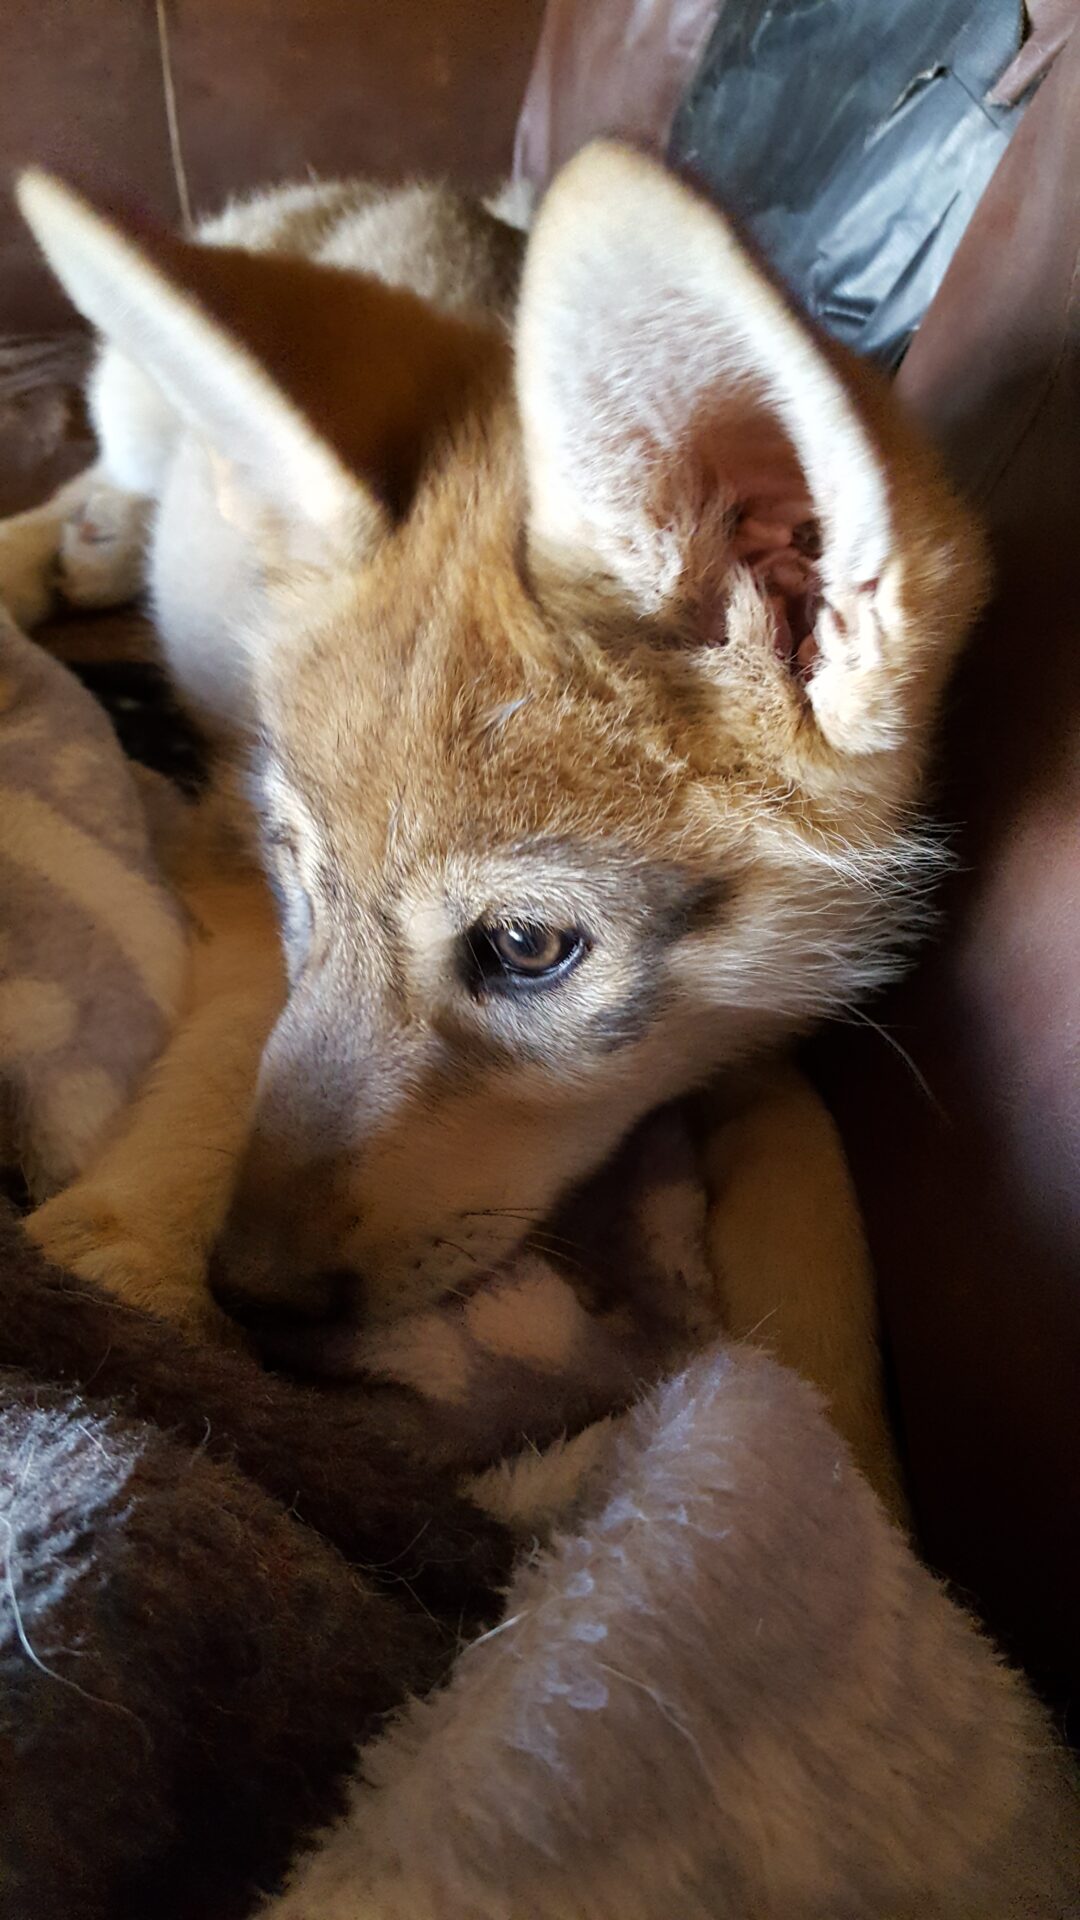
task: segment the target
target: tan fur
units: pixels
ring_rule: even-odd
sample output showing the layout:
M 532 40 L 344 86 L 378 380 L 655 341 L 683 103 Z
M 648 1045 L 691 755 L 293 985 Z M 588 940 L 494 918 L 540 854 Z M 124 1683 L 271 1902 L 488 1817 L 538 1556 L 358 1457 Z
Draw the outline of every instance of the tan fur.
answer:
M 574 161 L 550 193 L 529 246 L 511 360 L 504 329 L 521 237 L 453 195 L 419 188 L 396 197 L 353 186 L 294 188 L 233 209 L 195 245 L 125 234 L 41 175 L 24 180 L 21 203 L 60 277 L 109 342 L 94 387 L 105 484 L 157 500 L 148 569 L 165 651 L 180 686 L 227 743 L 255 738 L 254 808 L 282 906 L 291 989 L 261 1061 L 254 1129 L 230 1217 L 227 1250 L 253 1294 L 301 1301 L 328 1272 L 359 1272 L 365 1312 L 389 1319 L 509 1253 L 527 1223 L 600 1162 L 646 1109 L 790 1034 L 886 975 L 933 857 L 908 831 L 941 687 L 982 588 L 981 550 L 965 515 L 877 386 L 813 340 L 708 204 L 630 151 L 603 142 Z M 820 608 L 797 658 L 779 657 L 775 603 L 739 544 L 741 526 L 791 496 L 821 525 Z M 587 932 L 588 955 L 561 983 L 525 997 L 468 989 L 463 977 L 469 928 L 510 919 Z M 41 536 L 41 519 L 0 541 L 0 592 Z M 254 1049 L 270 992 L 236 1043 Z M 222 1210 L 217 1194 L 194 1241 L 201 1251 Z M 242 1104 L 223 1162 L 231 1169 L 244 1129 Z

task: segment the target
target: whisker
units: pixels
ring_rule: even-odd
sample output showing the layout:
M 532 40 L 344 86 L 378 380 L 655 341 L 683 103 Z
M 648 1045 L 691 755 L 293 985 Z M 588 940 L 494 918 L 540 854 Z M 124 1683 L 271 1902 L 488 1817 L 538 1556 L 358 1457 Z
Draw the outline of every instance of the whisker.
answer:
M 560 1246 L 582 1255 L 588 1255 L 590 1251 L 589 1247 L 585 1244 L 541 1226 L 533 1229 L 529 1236 L 529 1241 L 535 1243 L 543 1239 L 547 1244 Z
M 952 1126 L 951 1118 L 912 1056 L 895 1035 L 860 1009 L 847 1003 L 843 1009 L 851 1022 L 862 1024 L 877 1034 L 894 1052 L 906 1066 L 919 1089 L 932 1107 L 946 1124 Z
M 530 1245 L 534 1246 L 536 1251 L 578 1275 L 590 1277 L 590 1269 L 584 1260 L 576 1258 L 562 1247 L 554 1246 L 549 1247 L 536 1240 L 530 1240 Z
M 447 1238 L 443 1237 L 435 1237 L 432 1243 L 436 1249 L 444 1247 L 449 1248 L 470 1261 L 475 1265 L 481 1265 L 480 1260 L 476 1254 Z
M 541 1210 L 537 1208 L 489 1207 L 480 1209 L 463 1210 L 462 1218 L 508 1217 L 527 1218 L 535 1219 L 541 1217 Z

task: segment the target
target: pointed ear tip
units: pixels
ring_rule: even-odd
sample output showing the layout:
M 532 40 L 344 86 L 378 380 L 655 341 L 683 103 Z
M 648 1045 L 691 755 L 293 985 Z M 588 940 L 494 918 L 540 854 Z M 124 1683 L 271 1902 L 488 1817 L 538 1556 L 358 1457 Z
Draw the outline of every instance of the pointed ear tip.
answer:
M 91 246 L 98 252 L 104 246 L 114 251 L 119 245 L 144 257 L 156 247 L 171 242 L 172 237 L 159 221 L 146 215 L 138 203 L 131 205 L 110 200 L 106 210 L 59 176 L 36 166 L 23 170 L 15 184 L 15 202 L 37 242 L 62 280 L 64 263 Z
M 589 141 L 562 167 L 553 184 L 560 182 L 578 189 L 606 189 L 633 181 L 667 177 L 663 163 L 630 142 L 605 135 Z
M 564 222 L 587 222 L 601 216 L 606 209 L 618 209 L 624 217 L 637 210 L 665 223 L 669 218 L 681 229 L 687 220 L 727 229 L 728 225 L 720 209 L 665 163 L 662 157 L 629 141 L 604 136 L 588 143 L 561 168 L 544 197 L 536 223 L 537 230 L 546 225 L 549 233 L 562 227 Z
M 43 168 L 35 165 L 20 171 L 15 184 L 15 200 L 21 214 L 35 233 L 55 216 L 90 211 L 88 205 L 77 192 L 58 176 Z
M 54 175 L 38 165 L 30 165 L 20 170 L 16 177 L 14 185 L 14 197 L 21 212 L 26 216 L 44 198 L 48 198 L 60 184 Z

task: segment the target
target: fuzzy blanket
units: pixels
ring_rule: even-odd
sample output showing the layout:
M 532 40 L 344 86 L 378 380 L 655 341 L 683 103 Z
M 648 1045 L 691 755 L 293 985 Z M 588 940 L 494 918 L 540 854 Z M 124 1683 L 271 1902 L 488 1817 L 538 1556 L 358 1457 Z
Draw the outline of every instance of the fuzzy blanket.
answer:
M 179 912 L 158 872 L 132 773 L 118 750 L 108 717 L 68 670 L 23 635 L 0 607 L 0 1165 L 16 1163 L 36 1199 L 75 1178 L 160 1051 L 176 1019 L 185 980 L 186 940 Z
M 1067 1766 L 1033 1697 L 926 1571 L 855 1469 L 814 1393 L 791 1372 L 720 1332 L 706 1238 L 699 1137 L 685 1112 L 656 1116 L 497 1281 L 349 1352 L 362 1382 L 316 1392 L 268 1374 L 246 1355 L 206 1345 L 48 1265 L 11 1214 L 0 1223 L 0 1915 L 9 1920 L 236 1920 L 269 1895 L 272 1920 L 880 1920 L 881 1915 L 1027 1920 L 1080 1914 L 1077 1801 Z M 0 955 L 0 988 L 50 967 L 84 978 L 77 941 L 53 933 L 74 892 L 68 869 L 49 857 L 48 812 L 72 829 L 53 788 L 36 792 L 37 837 L 20 870 L 39 872 Z M 103 1068 L 109 999 L 57 978 L 77 1013 L 42 1054 L 52 1074 Z M 144 937 L 160 905 L 133 786 L 117 780 L 117 815 L 80 815 L 79 830 L 143 872 Z M 0 1064 L 14 1138 L 31 1170 L 47 1166 L 23 1021 Z M 142 983 L 157 950 L 84 888 L 96 957 Z M 112 741 L 66 682 L 59 752 L 85 724 L 87 750 L 123 767 Z M 0 786 L 50 782 L 45 749 L 32 767 L 2 753 Z M 51 669 L 23 716 L 51 718 Z M 38 663 L 11 642 L 7 659 L 29 676 Z
M 274 1920 L 444 1920 L 698 1916 L 1064 1916 L 1080 1912 L 1075 1792 L 1037 1704 L 915 1558 L 847 1459 L 808 1388 L 763 1355 L 716 1345 L 623 1416 L 520 1468 L 497 1472 L 474 1490 L 541 1539 L 559 1512 L 555 1539 L 510 1563 L 511 1535 L 385 1441 L 377 1394 L 306 1394 L 48 1270 L 10 1222 L 0 1238 L 5 1374 L 0 1402 L 0 1501 L 4 1598 L 0 1611 L 0 1913 L 21 1920 L 231 1920 L 272 1886 L 318 1822 L 340 1816 L 272 1909 Z M 362 1770 L 342 1812 L 339 1783 L 357 1745 Z

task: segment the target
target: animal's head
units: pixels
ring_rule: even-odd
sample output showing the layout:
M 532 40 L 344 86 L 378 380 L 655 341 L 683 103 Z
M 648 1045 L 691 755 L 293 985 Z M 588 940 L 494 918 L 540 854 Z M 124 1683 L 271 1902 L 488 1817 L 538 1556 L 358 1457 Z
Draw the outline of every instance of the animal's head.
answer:
M 361 1274 L 364 1310 L 390 1316 L 496 1262 L 650 1107 L 874 984 L 888 965 L 924 860 L 908 830 L 931 725 L 951 661 L 981 593 L 979 543 L 927 457 L 875 386 L 812 336 L 706 200 L 636 153 L 605 142 L 583 152 L 553 186 L 528 245 L 513 348 L 483 324 L 437 314 L 404 292 L 313 268 L 157 242 L 149 258 L 52 186 L 32 183 L 23 200 L 61 275 L 99 325 L 149 370 L 213 451 L 225 511 L 247 516 L 266 574 L 242 634 L 221 637 L 247 651 L 257 712 L 255 792 L 287 946 L 291 991 L 263 1061 L 255 1133 L 232 1217 L 254 1291 L 299 1299 L 326 1275 Z

